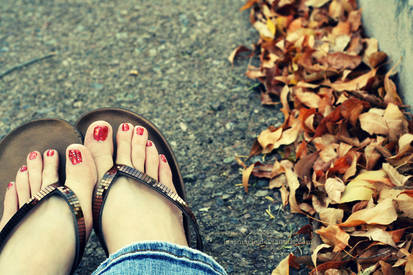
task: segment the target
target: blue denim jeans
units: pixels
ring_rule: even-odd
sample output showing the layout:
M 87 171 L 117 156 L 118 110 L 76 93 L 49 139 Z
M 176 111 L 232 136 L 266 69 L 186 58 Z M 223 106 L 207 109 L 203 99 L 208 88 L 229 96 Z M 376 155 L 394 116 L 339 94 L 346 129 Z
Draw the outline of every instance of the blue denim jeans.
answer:
M 225 270 L 211 257 L 197 250 L 182 246 L 165 242 L 158 242 L 141 242 L 130 245 L 123 248 L 111 255 L 94 271 L 93 275 L 106 275 L 151 274 L 161 275 L 166 274 L 178 275 L 196 274 L 204 275 L 209 274 L 227 274 Z

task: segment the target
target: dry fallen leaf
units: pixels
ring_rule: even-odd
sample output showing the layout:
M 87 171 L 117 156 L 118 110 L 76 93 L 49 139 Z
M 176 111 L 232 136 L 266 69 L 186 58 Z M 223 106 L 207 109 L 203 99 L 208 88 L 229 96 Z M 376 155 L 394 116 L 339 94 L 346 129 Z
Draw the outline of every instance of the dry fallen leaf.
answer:
M 330 248 L 331 246 L 327 244 L 321 244 L 317 246 L 314 250 L 311 257 L 314 267 L 317 268 L 317 256 L 319 251 L 324 248 Z
M 250 21 L 260 34 L 258 42 L 252 46 L 260 61 L 259 68 L 249 64 L 246 75 L 260 82 L 263 88 L 260 92 L 262 105 L 277 106 L 276 97 L 280 98 L 283 121 L 281 125 L 271 126 L 260 134 L 252 147 L 250 155 L 268 154 L 280 149 L 276 155 L 291 159 L 291 162 L 269 160 L 254 164 L 252 176 L 270 179 L 269 188 L 279 188 L 283 206 L 290 204 L 291 212 L 302 213 L 319 221 L 324 227 L 316 231 L 322 239 L 321 247 L 333 246 L 335 251 L 318 255 L 326 258 L 310 274 L 390 274 L 404 269 L 410 273 L 413 268 L 408 260 L 412 246 L 411 227 L 405 225 L 413 223 L 413 196 L 411 175 L 413 171 L 413 124 L 397 92 L 397 88 L 392 79 L 396 69 L 387 72 L 384 65 L 388 56 L 379 50 L 378 41 L 373 38 L 366 38 L 361 26 L 361 12 L 355 0 L 282 0 L 278 1 L 248 0 L 242 9 L 250 8 Z M 243 187 L 248 187 L 249 168 L 243 168 Z M 282 264 L 273 271 L 286 274 L 291 264 Z M 317 256 L 317 251 L 311 256 L 314 263 Z M 392 253 L 395 246 L 399 252 Z M 234 53 L 230 61 L 236 57 Z M 344 250 L 349 245 L 350 250 Z
M 394 241 L 393 240 L 392 235 L 388 232 L 380 228 L 374 227 L 365 232 L 361 232 L 357 231 L 350 234 L 352 236 L 364 237 L 368 237 L 372 240 L 381 242 L 389 245 L 393 247 L 397 247 Z
M 248 168 L 244 169 L 242 173 L 242 184 L 244 188 L 245 192 L 248 192 L 248 183 L 249 179 L 254 167 L 254 164 L 251 164 Z
M 348 227 L 355 226 L 363 224 L 377 224 L 386 225 L 391 223 L 397 219 L 397 214 L 395 209 L 394 204 L 392 199 L 387 199 L 381 202 L 380 202 L 375 206 L 371 208 L 365 209 L 360 210 L 354 213 L 344 222 L 338 225 L 344 227 Z
M 341 179 L 336 177 L 337 178 L 328 178 L 326 181 L 325 186 L 326 194 L 327 192 L 329 198 L 334 202 L 340 202 L 341 196 L 341 194 L 346 188 L 342 180 Z
M 319 234 L 324 243 L 334 246 L 333 252 L 338 252 L 342 250 L 348 245 L 348 241 L 350 237 L 350 235 L 343 231 L 339 226 L 335 225 L 330 225 L 327 227 L 321 227 L 323 228 L 317 230 L 316 233 Z

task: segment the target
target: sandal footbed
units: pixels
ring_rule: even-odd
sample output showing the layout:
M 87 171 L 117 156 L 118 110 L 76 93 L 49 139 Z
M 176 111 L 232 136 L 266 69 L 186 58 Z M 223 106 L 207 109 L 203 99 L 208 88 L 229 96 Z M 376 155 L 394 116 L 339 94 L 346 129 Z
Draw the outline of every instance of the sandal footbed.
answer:
M 0 202 L 3 202 L 7 185 L 10 181 L 14 181 L 18 170 L 22 165 L 26 164 L 27 156 L 31 151 L 38 151 L 42 154 L 46 149 L 55 149 L 59 155 L 59 182 L 65 183 L 65 166 L 66 162 L 65 153 L 67 146 L 74 143 L 81 143 L 81 136 L 72 125 L 65 121 L 56 119 L 41 119 L 29 122 L 15 129 L 0 141 Z M 3 213 L 3 203 L 0 203 L 0 213 Z

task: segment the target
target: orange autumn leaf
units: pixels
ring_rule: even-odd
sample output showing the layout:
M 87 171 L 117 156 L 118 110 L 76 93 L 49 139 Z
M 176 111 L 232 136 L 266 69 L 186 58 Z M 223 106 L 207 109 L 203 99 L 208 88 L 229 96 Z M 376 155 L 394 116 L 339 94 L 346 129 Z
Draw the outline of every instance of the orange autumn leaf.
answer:
M 372 69 L 367 73 L 359 77 L 349 81 L 343 82 L 335 82 L 329 85 L 332 88 L 337 91 L 356 91 L 356 90 L 365 88 L 370 81 L 375 77 L 377 70 L 378 69 Z
M 240 10 L 241 11 L 243 11 L 252 7 L 255 3 L 259 2 L 259 0 L 248 0 L 248 2 L 241 7 Z
M 251 164 L 248 168 L 244 169 L 243 168 L 242 175 L 242 184 L 246 193 L 248 193 L 248 183 L 249 179 L 254 167 L 254 164 Z
M 300 185 L 296 174 L 290 169 L 286 168 L 285 170 L 285 174 L 286 176 L 290 194 L 289 195 L 290 212 L 293 213 L 303 213 L 298 205 L 297 201 L 296 200 L 296 192 Z
M 242 45 L 240 46 L 239 46 L 233 50 L 233 51 L 228 58 L 229 61 L 233 66 L 235 58 L 241 53 L 244 52 L 248 52 L 250 53 L 251 51 L 252 50 L 247 47 Z
M 315 231 L 318 235 L 319 234 L 324 243 L 334 246 L 333 252 L 338 252 L 344 249 L 348 244 L 349 238 L 350 240 L 350 235 L 343 231 L 339 226 L 335 225 L 329 225 L 328 227 L 324 227 Z
M 289 268 L 292 267 L 296 269 L 300 268 L 299 267 L 297 263 L 296 264 L 296 258 L 293 254 L 289 254 L 288 256 L 284 258 L 272 272 L 271 275 L 288 275 L 289 273 Z
M 375 206 L 371 208 L 363 209 L 353 213 L 347 220 L 338 226 L 344 227 L 348 227 L 355 226 L 363 224 L 376 224 L 387 225 L 391 223 L 396 220 L 398 215 L 394 206 L 393 200 L 390 198 L 384 200 L 380 202 Z

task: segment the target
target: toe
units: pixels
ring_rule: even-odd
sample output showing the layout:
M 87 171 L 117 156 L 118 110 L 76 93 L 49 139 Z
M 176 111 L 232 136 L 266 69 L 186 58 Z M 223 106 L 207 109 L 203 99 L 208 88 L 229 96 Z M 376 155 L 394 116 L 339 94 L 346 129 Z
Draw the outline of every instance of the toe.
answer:
M 148 137 L 148 133 L 146 129 L 140 126 L 136 126 L 133 133 L 132 142 L 132 161 L 134 168 L 140 171 L 145 171 L 145 163 L 146 149 L 146 145 Z
M 42 188 L 43 188 L 51 184 L 58 182 L 58 155 L 57 151 L 53 149 L 48 149 L 50 150 L 45 151 L 43 155 L 43 163 L 42 184 Z
M 3 215 L 0 221 L 0 231 L 4 226 L 17 211 L 18 209 L 18 201 L 16 189 L 15 184 L 14 182 L 10 182 L 8 185 L 4 201 Z
M 97 180 L 96 169 L 91 153 L 85 146 L 78 144 L 71 144 L 66 151 L 66 181 L 65 185 L 73 190 L 78 198 L 85 218 L 87 232 L 90 232 L 92 225 L 92 215 L 91 206 L 92 192 Z
M 176 192 L 174 185 L 173 186 L 172 173 L 170 167 L 166 158 L 165 155 L 161 154 L 160 156 L 159 154 L 159 182 L 160 182 L 168 187 L 172 190 Z
M 16 189 L 18 198 L 19 206 L 20 207 L 29 200 L 31 195 L 29 181 L 27 165 L 23 165 L 19 170 L 17 173 L 16 178 Z
M 89 126 L 86 132 L 84 144 L 89 150 L 92 155 L 95 162 L 99 179 L 113 166 L 113 143 L 112 138 L 113 134 L 112 127 L 107 122 L 103 121 L 96 121 Z
M 28 176 L 29 178 L 30 188 L 32 195 L 37 194 L 40 190 L 42 183 L 42 170 L 43 166 L 41 154 L 37 151 L 33 151 L 28 154 L 27 159 Z
M 148 140 L 146 144 L 146 152 L 145 169 L 145 173 L 151 177 L 157 180 L 158 180 L 158 175 L 159 159 L 158 152 L 155 146 L 152 141 Z
M 117 140 L 117 152 L 116 163 L 119 164 L 127 165 L 128 166 L 132 166 L 131 155 L 131 144 L 133 132 L 133 127 L 131 124 L 127 123 L 122 123 L 119 127 L 116 140 Z

